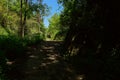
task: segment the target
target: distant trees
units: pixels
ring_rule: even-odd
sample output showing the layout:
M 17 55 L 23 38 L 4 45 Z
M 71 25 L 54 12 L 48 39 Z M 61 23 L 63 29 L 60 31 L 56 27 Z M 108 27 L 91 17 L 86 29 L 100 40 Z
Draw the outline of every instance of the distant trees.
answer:
M 49 32 L 46 34 L 50 35 L 51 39 L 54 40 L 56 34 L 58 33 L 60 25 L 59 22 L 59 16 L 56 12 L 49 20 L 49 23 L 51 24 L 49 24 L 47 32 Z
M 48 27 L 47 34 L 48 36 L 49 34 L 49 37 L 53 40 L 63 40 L 65 37 L 67 30 L 66 28 L 65 30 L 65 28 L 61 26 L 60 21 L 60 14 L 55 13 L 49 20 L 49 24 L 50 23 Z

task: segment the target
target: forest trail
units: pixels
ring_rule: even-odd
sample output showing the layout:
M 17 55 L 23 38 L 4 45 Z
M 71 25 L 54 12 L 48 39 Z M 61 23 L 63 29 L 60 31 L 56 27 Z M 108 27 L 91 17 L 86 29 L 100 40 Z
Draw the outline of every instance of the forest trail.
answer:
M 29 54 L 28 58 L 25 60 L 23 60 L 23 63 L 17 65 L 19 66 L 16 67 L 17 71 L 14 72 L 12 76 L 13 76 L 14 80 L 83 80 L 83 75 L 79 75 L 75 72 L 73 67 L 71 66 L 73 65 L 71 65 L 64 61 L 64 60 L 60 55 L 60 50 L 62 42 L 58 41 L 46 41 L 41 44 L 42 45 L 37 45 L 29 47 L 28 48 L 27 54 Z

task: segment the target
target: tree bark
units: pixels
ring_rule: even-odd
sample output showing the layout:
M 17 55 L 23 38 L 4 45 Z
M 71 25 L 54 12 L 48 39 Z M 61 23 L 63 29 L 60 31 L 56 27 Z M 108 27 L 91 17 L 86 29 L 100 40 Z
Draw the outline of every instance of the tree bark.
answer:
M 24 0 L 25 4 L 25 10 L 24 15 L 23 26 L 23 30 L 22 37 L 26 36 L 25 35 L 26 22 L 27 18 L 27 8 L 28 0 Z
M 20 12 L 20 22 L 19 35 L 21 37 L 23 37 L 23 24 L 22 17 L 22 13 L 23 3 L 22 5 L 23 1 L 21 0 L 20 5 L 20 9 L 21 7 Z
M 21 4 L 20 17 L 20 37 L 23 38 L 24 38 L 25 34 L 26 21 L 27 15 L 27 6 L 28 0 L 24 0 L 25 8 L 24 13 L 24 17 L 23 14 L 22 10 L 23 8 L 23 1 L 21 0 Z M 24 19 L 23 20 L 23 18 L 24 18 Z

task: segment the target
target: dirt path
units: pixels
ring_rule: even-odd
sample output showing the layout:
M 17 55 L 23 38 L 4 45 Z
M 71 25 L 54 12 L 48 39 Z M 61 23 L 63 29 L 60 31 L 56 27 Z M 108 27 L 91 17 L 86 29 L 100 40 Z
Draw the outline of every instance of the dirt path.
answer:
M 13 80 L 84 80 L 81 78 L 85 77 L 82 75 L 78 75 L 74 70 L 71 65 L 64 61 L 62 57 L 61 57 L 59 52 L 60 48 L 60 44 L 63 42 L 51 41 L 47 41 L 42 43 L 42 46 L 39 45 L 30 47 L 28 49 L 27 54 L 29 54 L 28 58 L 27 59 L 22 65 L 23 66 L 18 65 L 18 69 L 17 70 L 19 71 L 19 77 L 15 77 L 17 78 Z M 14 75 L 18 74 L 16 71 L 14 74 Z M 20 76 L 21 75 L 23 76 Z

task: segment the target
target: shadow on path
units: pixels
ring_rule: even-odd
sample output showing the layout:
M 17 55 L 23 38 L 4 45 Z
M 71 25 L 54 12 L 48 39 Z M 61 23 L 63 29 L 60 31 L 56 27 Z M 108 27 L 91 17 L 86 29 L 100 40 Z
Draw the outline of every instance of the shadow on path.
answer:
M 61 47 L 62 42 L 58 41 L 46 41 L 44 42 L 40 45 L 33 46 L 29 47 L 28 48 L 27 54 L 29 55 L 26 59 L 22 59 L 23 62 L 18 64 L 14 64 L 17 65 L 12 71 L 15 72 L 11 75 L 13 76 L 14 75 L 13 79 L 11 80 L 84 80 L 84 75 L 82 74 L 77 74 L 74 70 L 74 69 L 71 65 L 64 61 L 62 57 L 60 55 L 59 51 Z

